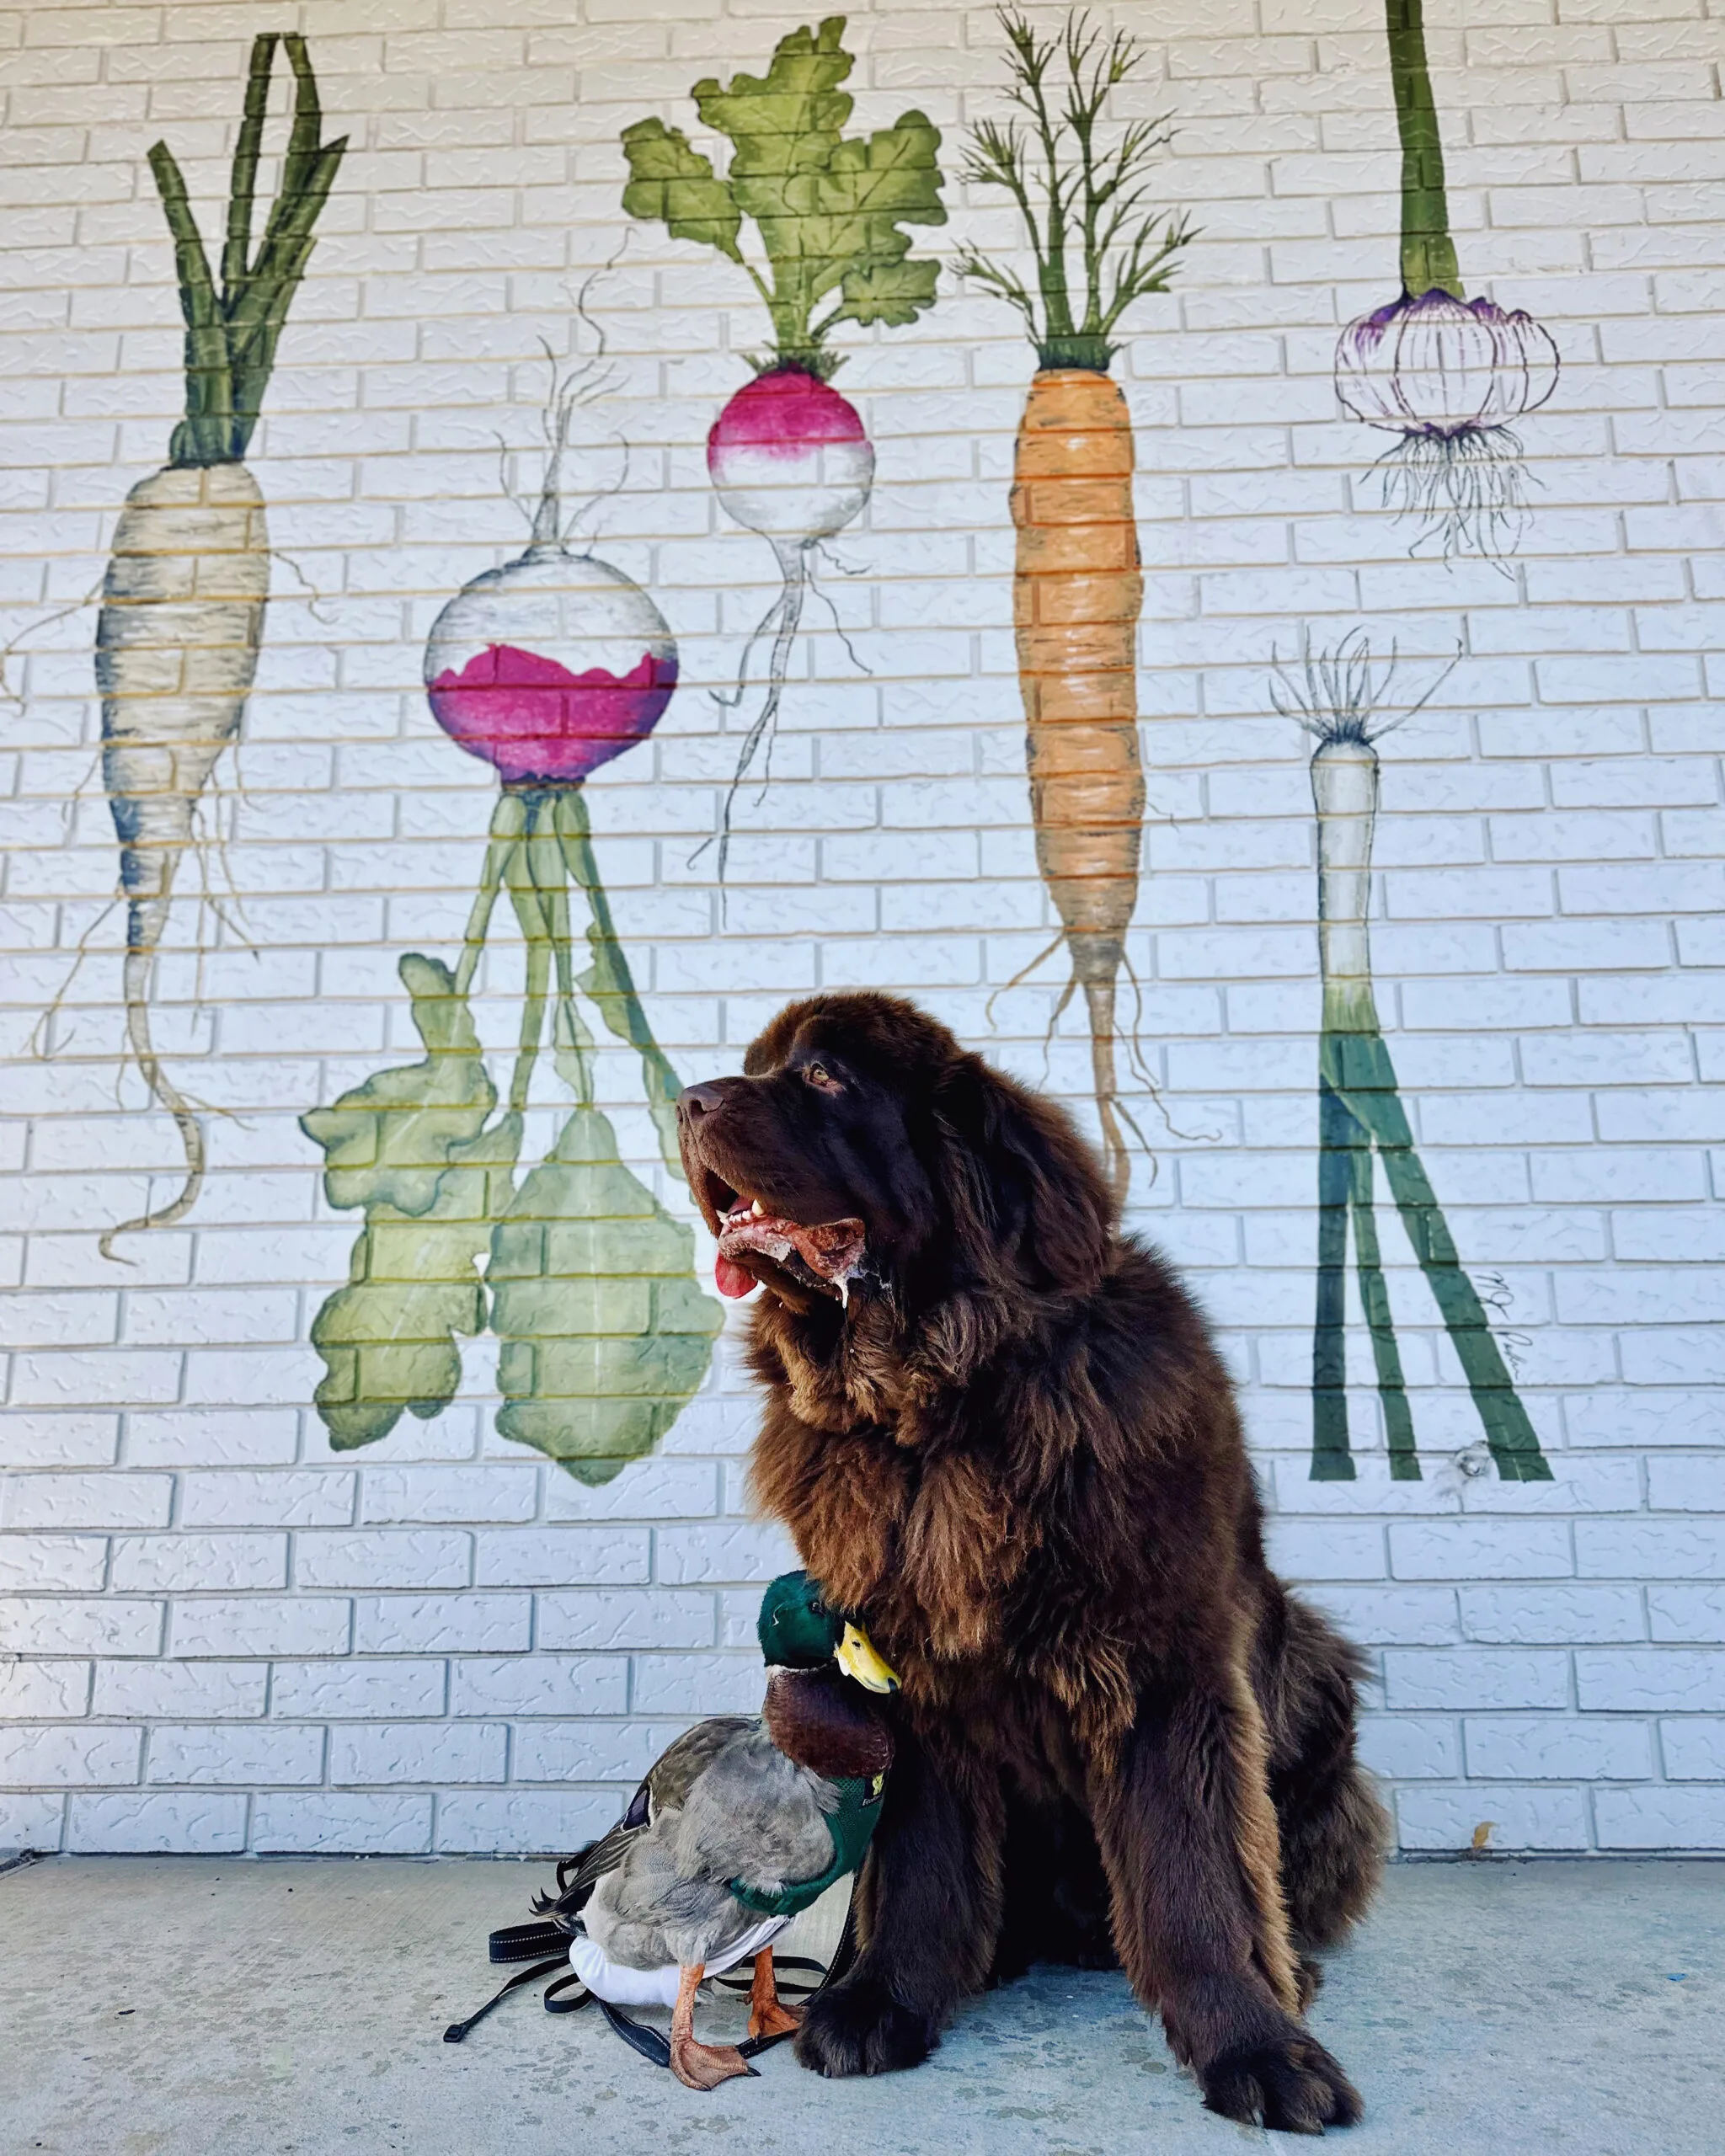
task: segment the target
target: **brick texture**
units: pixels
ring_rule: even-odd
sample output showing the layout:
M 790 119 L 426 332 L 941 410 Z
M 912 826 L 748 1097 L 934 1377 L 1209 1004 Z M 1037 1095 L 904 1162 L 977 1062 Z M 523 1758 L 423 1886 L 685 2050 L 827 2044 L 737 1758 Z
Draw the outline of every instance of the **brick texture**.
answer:
M 741 795 L 722 907 L 713 854 L 697 850 L 758 706 L 724 709 L 751 632 L 778 589 L 767 543 L 726 518 L 702 456 L 759 343 L 759 304 L 740 270 L 622 211 L 620 129 L 645 114 L 692 124 L 690 86 L 713 70 L 764 67 L 777 38 L 805 19 L 756 0 L 28 6 L 0 17 L 0 1842 L 82 1850 L 563 1850 L 611 1817 L 656 1746 L 700 1711 L 752 1708 L 760 1694 L 750 1636 L 758 1585 L 786 1560 L 783 1538 L 750 1518 L 741 1472 L 753 1414 L 733 1341 L 656 1453 L 598 1488 L 498 1434 L 495 1342 L 468 1342 L 457 1398 L 339 1454 L 312 1409 L 314 1313 L 346 1276 L 356 1218 L 327 1203 L 297 1118 L 417 1053 L 395 965 L 403 950 L 454 959 L 484 851 L 493 775 L 439 732 L 420 684 L 431 621 L 478 572 L 518 552 L 532 489 L 546 360 L 606 342 L 601 399 L 581 415 L 569 497 L 601 556 L 649 590 L 679 641 L 680 688 L 650 742 L 587 787 L 595 848 L 644 1004 L 686 1078 L 737 1065 L 744 1043 L 788 995 L 875 984 L 912 995 L 1092 1123 L 1087 1048 L 1056 963 L 1035 962 L 1057 926 L 1035 871 L 1012 636 L 1007 496 L 1030 355 L 1010 310 L 943 270 L 939 302 L 911 327 L 837 334 L 878 458 L 868 509 L 817 563 L 765 798 Z M 1556 0 L 1425 0 L 1437 103 L 1469 292 L 1526 310 L 1550 328 L 1563 361 L 1557 392 L 1521 431 L 1531 512 L 1517 549 L 1446 565 L 1381 507 L 1370 462 L 1388 439 L 1338 411 L 1331 379 L 1338 331 L 1396 295 L 1397 150 L 1378 0 L 1239 0 L 1205 19 L 1168 0 L 1097 10 L 1144 40 L 1141 77 L 1116 94 L 1122 117 L 1168 112 L 1177 129 L 1157 186 L 1200 232 L 1172 291 L 1141 302 L 1113 369 L 1132 409 L 1146 597 L 1137 649 L 1148 810 L 1139 910 L 1128 939 L 1143 1070 L 1128 1097 L 1156 1161 L 1135 1161 L 1130 1224 L 1192 1279 L 1241 1382 L 1280 1564 L 1338 1616 L 1370 1657 L 1368 1753 L 1392 1785 L 1404 1843 L 1580 1850 L 1725 1848 L 1725 174 L 1716 28 L 1702 0 L 1576 11 Z M 319 74 L 327 133 L 349 147 L 248 455 L 269 507 L 272 588 L 255 690 L 206 800 L 156 970 L 157 1046 L 205 1114 L 208 1180 L 188 1215 L 103 1259 L 96 1238 L 177 1187 L 179 1141 L 122 1059 L 115 853 L 90 652 L 98 586 L 126 491 L 158 464 L 180 407 L 180 331 L 170 252 L 144 159 L 165 138 L 217 232 L 253 35 L 299 26 Z M 1357 1478 L 1310 1479 L 1318 981 L 1310 744 L 1272 706 L 1271 664 L 1363 627 L 1429 704 L 1384 742 L 1370 924 L 1377 1001 L 1427 1168 L 1552 1469 L 1550 1483 L 1504 1483 L 1492 1470 L 1451 1346 L 1393 1212 L 1380 1203 L 1422 1479 L 1391 1480 L 1367 1334 L 1350 1299 L 1348 1374 Z M 1000 202 L 953 179 L 964 128 L 1003 108 L 992 8 L 907 0 L 852 10 L 859 127 L 918 104 L 942 131 L 951 222 L 916 244 L 1011 251 Z M 596 1074 L 626 1159 L 685 1220 L 687 1198 L 659 1164 L 637 1063 L 608 1043 Z M 506 1070 L 521 969 L 508 931 L 476 979 L 481 1039 Z M 556 1127 L 548 1065 L 535 1083 L 529 1133 L 541 1150 Z

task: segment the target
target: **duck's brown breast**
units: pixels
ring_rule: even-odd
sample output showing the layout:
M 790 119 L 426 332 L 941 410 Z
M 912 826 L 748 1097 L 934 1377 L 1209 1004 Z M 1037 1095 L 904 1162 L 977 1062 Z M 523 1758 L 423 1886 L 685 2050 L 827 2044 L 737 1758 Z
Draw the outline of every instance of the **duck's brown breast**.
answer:
M 775 1746 L 796 1764 L 824 1778 L 870 1777 L 885 1772 L 892 1762 L 891 1732 L 862 1689 L 836 1671 L 798 1671 L 777 1668 L 769 1673 L 762 1719 Z

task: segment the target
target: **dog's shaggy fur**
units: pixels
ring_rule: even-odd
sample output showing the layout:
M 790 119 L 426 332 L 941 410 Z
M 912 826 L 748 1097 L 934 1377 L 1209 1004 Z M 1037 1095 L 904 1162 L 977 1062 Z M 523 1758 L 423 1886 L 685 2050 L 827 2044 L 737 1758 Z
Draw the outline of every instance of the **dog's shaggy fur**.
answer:
M 1336 1940 L 1370 1900 L 1381 1862 L 1384 1817 L 1354 1755 L 1355 1653 L 1267 1569 L 1256 1493 L 1229 1380 L 1189 1297 L 1159 1257 L 1119 1233 L 1097 1162 L 1062 1110 L 996 1072 L 913 1006 L 881 995 L 839 994 L 791 1006 L 747 1051 L 744 1075 L 689 1088 L 681 1106 L 688 1180 L 716 1234 L 745 1205 L 806 1228 L 855 1216 L 867 1234 L 861 1261 L 841 1285 L 793 1249 L 738 1261 L 766 1286 L 752 1312 L 752 1361 L 768 1396 L 753 1468 L 756 1491 L 835 1602 L 857 1613 L 901 1676 L 897 1764 L 859 1893 L 861 1953 L 849 1976 L 813 2002 L 798 2041 L 803 2062 L 830 2074 L 877 2072 L 919 2063 L 959 1997 L 1044 1957 L 1121 1964 L 1220 2113 L 1297 2132 L 1353 2121 L 1360 2105 L 1341 2068 L 1300 2022 L 1318 1974 L 1308 1950 Z

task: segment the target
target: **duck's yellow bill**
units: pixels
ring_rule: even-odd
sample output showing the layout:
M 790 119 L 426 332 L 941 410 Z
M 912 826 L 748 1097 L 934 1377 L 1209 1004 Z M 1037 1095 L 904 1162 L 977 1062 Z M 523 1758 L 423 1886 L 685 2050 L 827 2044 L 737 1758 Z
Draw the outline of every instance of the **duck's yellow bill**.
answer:
M 900 1689 L 900 1680 L 895 1672 L 884 1661 L 864 1631 L 855 1624 L 847 1622 L 835 1657 L 845 1673 L 873 1693 L 889 1694 Z

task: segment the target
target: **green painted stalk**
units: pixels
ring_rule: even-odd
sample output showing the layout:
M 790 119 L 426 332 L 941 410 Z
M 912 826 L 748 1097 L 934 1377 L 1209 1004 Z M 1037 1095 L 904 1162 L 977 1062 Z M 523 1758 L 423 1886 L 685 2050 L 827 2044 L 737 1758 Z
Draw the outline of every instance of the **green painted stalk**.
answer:
M 1418 1156 L 1386 1045 L 1380 1037 L 1356 1037 L 1334 1044 L 1341 1049 L 1328 1075 L 1353 1114 L 1367 1128 L 1376 1145 L 1399 1215 L 1457 1354 L 1499 1474 L 1504 1481 L 1548 1481 L 1553 1478 L 1477 1292 L 1463 1267 L 1436 1196 Z
M 615 926 L 591 843 L 590 825 L 583 792 L 572 788 L 557 795 L 555 827 L 569 871 L 587 897 L 590 910 L 587 937 L 591 962 L 579 980 L 614 1036 L 634 1048 L 640 1058 L 648 1102 L 666 1165 L 680 1177 L 682 1171 L 676 1105 L 681 1083 L 654 1037 Z
M 464 934 L 462 953 L 454 976 L 454 993 L 464 1001 L 467 996 L 483 954 L 493 913 L 501 890 L 509 856 L 525 827 L 526 808 L 520 794 L 501 792 L 491 820 L 487 851 L 479 886 Z
M 181 171 L 165 141 L 152 146 L 147 158 L 173 239 L 184 330 L 185 407 L 169 446 L 172 467 L 200 467 L 243 462 L 257 424 L 283 324 L 313 248 L 314 228 L 344 155 L 348 138 L 323 144 L 321 101 L 302 36 L 266 33 L 253 41 L 242 120 L 232 162 L 218 292 Z M 295 77 L 295 106 L 279 191 L 255 253 L 251 253 L 251 230 L 271 72 L 277 45 L 283 46 Z
M 1405 293 L 1416 299 L 1432 289 L 1442 289 L 1459 299 L 1466 297 L 1450 229 L 1443 147 L 1426 53 L 1422 0 L 1386 0 L 1386 29 L 1402 160 L 1401 270 Z
M 553 944 L 537 880 L 533 872 L 537 800 L 530 801 L 524 837 L 509 856 L 505 878 L 526 946 L 526 976 L 516 1056 L 510 1087 L 509 1103 L 512 1113 L 526 1112 L 549 1001 Z
M 1348 1156 L 1351 1174 L 1350 1209 L 1361 1300 L 1373 1352 L 1378 1394 L 1383 1409 L 1392 1480 L 1421 1480 L 1412 1416 L 1381 1253 L 1374 1208 L 1374 1168 L 1370 1134 L 1350 1115 L 1354 1137 Z
M 1350 1188 L 1350 1149 L 1355 1142 L 1354 1120 L 1333 1089 L 1320 1083 L 1320 1109 L 1318 1260 L 1312 1380 L 1314 1429 L 1311 1480 L 1353 1481 L 1357 1476 L 1349 1441 L 1346 1385 L 1346 1274 Z
M 1137 40 L 1122 30 L 1105 40 L 1082 11 L 1070 15 L 1064 32 L 1044 39 L 1015 10 L 1002 8 L 998 16 L 1008 44 L 1012 103 L 1025 119 L 979 123 L 973 131 L 964 176 L 978 184 L 1005 188 L 1019 211 L 1036 267 L 1034 296 L 1015 270 L 967 247 L 961 251 L 958 267 L 1018 311 L 1043 370 L 1073 369 L 1106 373 L 1120 344 L 1114 334 L 1123 315 L 1140 297 L 1167 290 L 1174 259 L 1194 235 L 1183 215 L 1142 209 L 1150 167 L 1168 137 L 1162 120 L 1129 122 L 1110 148 L 1098 152 L 1096 133 L 1112 91 L 1135 72 L 1143 55 Z

